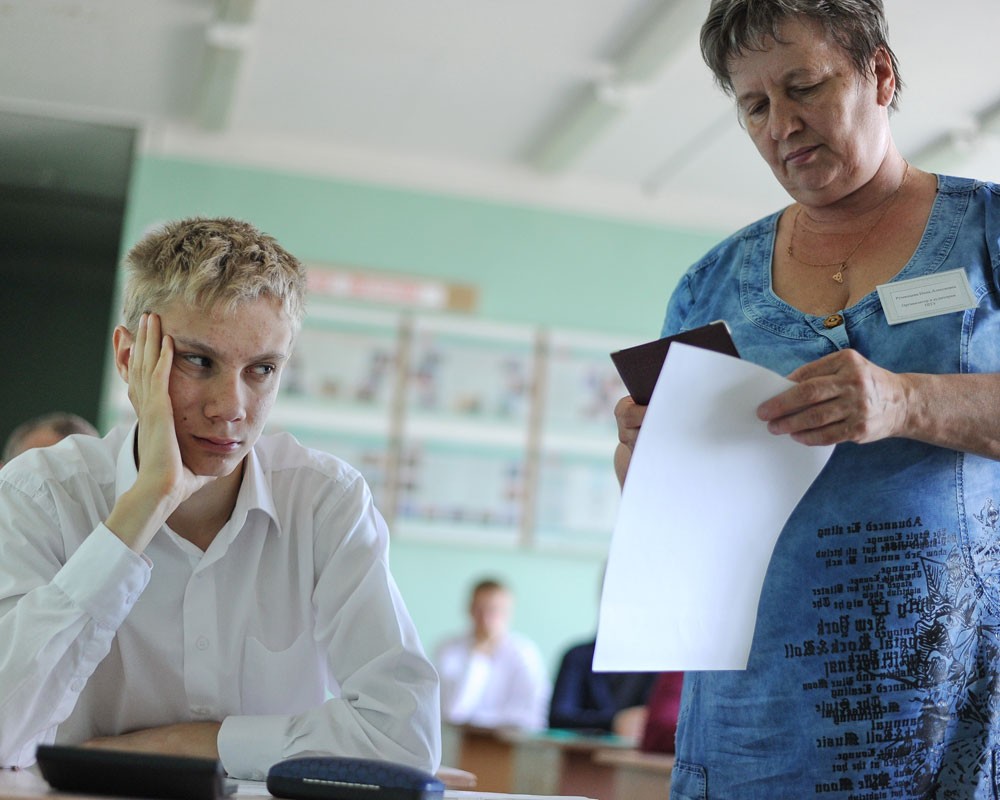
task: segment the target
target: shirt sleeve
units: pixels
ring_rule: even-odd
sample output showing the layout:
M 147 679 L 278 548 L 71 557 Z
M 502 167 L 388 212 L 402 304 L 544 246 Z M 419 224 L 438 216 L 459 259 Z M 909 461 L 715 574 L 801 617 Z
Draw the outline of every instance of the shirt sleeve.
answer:
M 683 275 L 668 301 L 660 336 L 666 336 L 673 335 L 683 330 L 685 320 L 694 300 L 692 284 L 692 273 L 688 272 Z
M 0 654 L 0 766 L 28 766 L 34 762 L 36 745 L 53 741 L 57 726 L 69 716 L 89 678 L 109 651 L 115 634 L 148 582 L 151 569 L 147 561 L 130 550 L 103 525 L 99 525 L 62 564 L 59 555 L 63 543 L 58 524 L 72 524 L 72 519 L 54 521 L 41 513 L 33 513 L 28 499 L 6 496 L 0 500 Z
M 394 761 L 434 772 L 440 764 L 441 737 L 438 676 L 421 646 L 414 626 L 388 568 L 388 532 L 364 482 L 359 477 L 353 489 L 326 514 L 319 514 L 315 540 L 317 578 L 314 593 L 316 639 L 324 644 L 330 677 L 340 688 L 340 695 L 300 714 L 226 717 L 218 738 L 220 757 L 230 775 L 239 778 L 262 780 L 268 767 L 279 760 L 317 753 Z
M 521 724 L 526 728 L 537 730 L 547 728 L 547 718 L 552 686 L 540 652 L 534 644 L 529 645 L 525 655 L 526 673 L 525 694 L 528 701 L 527 707 L 530 715 L 525 717 Z
M 453 639 L 439 645 L 434 659 L 440 680 L 440 703 L 444 720 L 453 724 L 463 724 L 468 720 L 459 718 L 458 713 L 460 709 L 458 702 L 463 693 L 462 689 L 467 679 L 468 648 L 463 640 Z
M 551 684 L 540 652 L 534 643 L 518 636 L 512 635 L 504 662 L 506 699 L 502 706 L 492 709 L 492 718 L 483 722 L 491 726 L 511 726 L 528 730 L 538 730 L 546 728 L 551 689 Z
M 995 186 L 988 186 L 985 198 L 986 207 L 985 216 L 985 239 L 992 269 L 993 287 L 1000 290 L 1000 189 Z

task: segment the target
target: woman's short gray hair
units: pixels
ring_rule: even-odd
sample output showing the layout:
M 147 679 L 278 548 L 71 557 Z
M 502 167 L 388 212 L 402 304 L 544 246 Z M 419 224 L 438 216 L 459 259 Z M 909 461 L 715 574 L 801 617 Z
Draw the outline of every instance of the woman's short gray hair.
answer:
M 771 39 L 781 41 L 779 34 L 782 24 L 791 18 L 804 17 L 817 21 L 824 29 L 829 37 L 847 53 L 860 75 L 870 72 L 872 59 L 879 49 L 884 49 L 890 59 L 896 82 L 896 92 L 890 106 L 896 110 L 902 84 L 897 60 L 888 43 L 888 28 L 881 0 L 712 0 L 708 15 L 702 27 L 700 41 L 703 58 L 713 73 L 717 84 L 729 95 L 735 94 L 730 72 L 730 60 L 746 52 L 765 49 Z

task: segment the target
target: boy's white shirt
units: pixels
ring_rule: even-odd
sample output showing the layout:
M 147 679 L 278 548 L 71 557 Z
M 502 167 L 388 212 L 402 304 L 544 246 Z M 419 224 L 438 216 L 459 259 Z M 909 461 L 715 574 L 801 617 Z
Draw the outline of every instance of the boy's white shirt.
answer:
M 387 566 L 388 532 L 363 479 L 351 466 L 329 455 L 306 449 L 286 434 L 260 438 L 248 460 L 232 518 L 204 552 L 163 526 L 140 557 L 102 525 L 117 497 L 135 482 L 134 426 L 119 428 L 103 438 L 73 436 L 52 447 L 31 451 L 0 470 L 0 741 L 0 766 L 30 765 L 37 743 L 56 741 L 70 743 L 183 721 L 224 720 L 218 741 L 222 764 L 233 777 L 262 780 L 269 765 L 284 758 L 315 752 L 396 760 L 433 772 L 440 758 L 438 682 Z

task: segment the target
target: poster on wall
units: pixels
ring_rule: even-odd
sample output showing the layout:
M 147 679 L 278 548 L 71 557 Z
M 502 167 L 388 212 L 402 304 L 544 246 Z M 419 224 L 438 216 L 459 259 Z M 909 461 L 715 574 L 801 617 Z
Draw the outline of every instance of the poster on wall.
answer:
M 533 540 L 539 547 L 603 552 L 608 546 L 617 515 L 620 491 L 613 469 L 613 455 L 618 439 L 613 407 L 627 392 L 608 354 L 628 343 L 624 339 L 585 332 L 553 331 L 548 334 L 545 349 L 543 414 L 540 437 Z
M 478 324 L 463 320 L 435 319 L 417 319 L 414 324 L 407 372 L 406 401 L 407 418 L 415 423 L 445 420 L 467 426 L 508 428 L 515 437 L 524 438 L 533 399 L 535 359 L 535 341 L 531 330 L 523 327 Z
M 389 414 L 399 380 L 400 316 L 390 313 L 320 307 L 311 311 L 299 334 L 291 357 L 282 376 L 282 398 L 298 398 L 330 409 L 364 411 L 384 416 Z
M 395 529 L 401 536 L 516 546 L 520 541 L 525 485 L 524 451 L 484 446 L 474 446 L 438 441 L 409 441 L 403 448 L 400 463 Z
M 416 318 L 411 332 L 402 428 L 396 528 L 403 536 L 421 536 L 514 546 L 522 541 L 526 487 L 526 464 L 530 426 L 535 395 L 536 344 L 533 331 L 525 326 L 508 326 L 451 318 Z
M 614 473 L 610 453 L 603 457 L 576 454 L 551 452 L 543 454 L 540 460 L 533 541 L 539 548 L 604 553 L 608 548 L 615 525 L 620 497 L 620 489 Z

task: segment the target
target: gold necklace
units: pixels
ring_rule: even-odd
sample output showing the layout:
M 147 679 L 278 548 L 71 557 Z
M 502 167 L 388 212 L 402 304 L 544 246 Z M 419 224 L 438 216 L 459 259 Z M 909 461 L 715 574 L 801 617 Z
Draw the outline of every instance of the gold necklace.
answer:
M 899 184 L 891 196 L 885 201 L 883 210 L 850 251 L 845 258 L 835 262 L 827 263 L 815 263 L 806 261 L 794 255 L 794 242 L 802 207 L 798 206 L 793 222 L 793 226 L 787 250 L 787 255 L 797 262 L 806 266 L 827 268 L 832 267 L 837 267 L 837 271 L 831 276 L 835 282 L 842 284 L 844 280 L 843 273 L 848 268 L 848 263 L 873 231 L 882 221 L 890 209 L 901 190 L 907 179 L 909 167 L 908 161 L 904 170 L 904 174 Z

